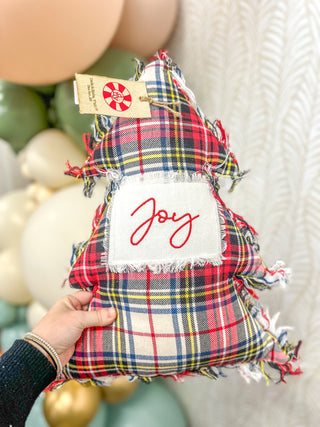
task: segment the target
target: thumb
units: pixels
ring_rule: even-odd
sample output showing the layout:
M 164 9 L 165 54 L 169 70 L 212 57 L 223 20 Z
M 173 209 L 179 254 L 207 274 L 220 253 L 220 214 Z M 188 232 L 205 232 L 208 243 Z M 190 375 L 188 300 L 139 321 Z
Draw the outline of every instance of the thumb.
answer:
M 81 312 L 82 314 L 82 324 L 83 328 L 98 326 L 105 326 L 110 324 L 114 321 L 117 316 L 117 313 L 115 308 L 111 307 L 109 308 L 105 308 L 94 311 L 85 311 Z

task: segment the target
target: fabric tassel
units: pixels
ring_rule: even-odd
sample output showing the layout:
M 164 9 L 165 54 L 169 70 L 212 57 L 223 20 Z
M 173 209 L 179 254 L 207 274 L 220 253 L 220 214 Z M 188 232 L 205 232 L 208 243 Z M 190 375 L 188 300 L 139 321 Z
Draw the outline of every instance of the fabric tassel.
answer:
M 266 269 L 264 275 L 260 277 L 257 274 L 256 276 L 242 275 L 238 274 L 235 279 L 243 280 L 245 287 L 249 287 L 260 290 L 271 289 L 276 287 L 285 288 L 290 279 L 291 275 L 291 269 L 285 267 L 285 265 L 282 261 L 278 261 L 272 268 Z
M 294 368 L 294 364 L 299 358 L 300 340 L 296 346 L 289 343 L 287 339 L 287 333 L 288 327 L 276 327 L 276 323 L 279 317 L 280 312 L 270 318 L 268 314 L 258 302 L 252 300 L 252 296 L 250 291 L 243 282 L 236 281 L 236 287 L 244 301 L 248 310 L 255 321 L 261 326 L 263 330 L 270 334 L 274 337 L 274 341 L 278 348 L 288 359 L 285 363 L 279 363 L 272 360 L 274 358 L 272 349 L 266 356 L 264 360 L 246 363 L 242 365 L 238 366 L 238 370 L 248 383 L 252 379 L 258 382 L 263 376 L 268 384 L 271 381 L 275 383 L 281 382 L 285 382 L 285 375 L 298 375 L 302 373 L 300 367 Z M 267 360 L 269 356 L 270 360 Z
M 71 166 L 69 161 L 67 159 L 66 165 L 68 169 L 64 172 L 64 174 L 78 178 L 76 179 L 82 178 L 82 173 L 83 173 L 81 168 L 75 166 L 73 167 Z
M 93 139 L 91 134 L 89 133 L 85 134 L 83 134 L 83 139 L 88 155 L 91 156 L 94 150 L 95 146 L 95 142 Z
M 145 67 L 145 63 L 137 58 L 134 59 L 136 63 L 135 76 L 131 79 L 137 81 L 140 77 Z
M 285 377 L 288 375 L 299 375 L 303 373 L 299 366 L 296 368 L 294 368 L 294 363 L 299 359 L 298 354 L 301 343 L 300 340 L 294 348 L 294 356 L 287 362 L 282 364 L 280 363 L 275 363 L 267 361 L 253 362 L 246 363 L 239 366 L 237 368 L 242 377 L 243 377 L 249 384 L 251 380 L 258 382 L 263 378 L 265 379 L 267 385 L 269 385 L 270 381 L 276 384 L 281 382 L 286 383 Z
M 241 172 L 236 176 L 235 177 L 231 177 L 232 183 L 230 189 L 227 191 L 232 192 L 233 192 L 235 188 L 238 184 L 249 172 L 249 170 L 245 170 Z
M 85 177 L 84 180 L 84 185 L 83 192 L 85 196 L 90 198 L 92 196 L 94 188 L 96 184 L 96 177 Z
M 84 183 L 84 185 L 83 192 L 86 197 L 91 197 L 93 192 L 94 186 L 95 186 L 97 177 L 91 176 L 87 176 L 85 173 L 84 168 L 80 168 L 75 166 L 73 168 L 70 164 L 68 160 L 66 163 L 67 168 L 68 168 L 64 173 L 67 175 L 75 177 L 77 179 L 82 179 Z

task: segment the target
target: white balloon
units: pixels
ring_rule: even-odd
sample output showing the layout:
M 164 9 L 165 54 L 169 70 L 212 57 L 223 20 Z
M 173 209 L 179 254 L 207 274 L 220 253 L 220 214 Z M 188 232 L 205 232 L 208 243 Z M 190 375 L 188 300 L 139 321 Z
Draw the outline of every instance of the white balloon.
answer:
M 24 305 L 30 302 L 32 299 L 31 295 L 25 283 L 21 268 L 20 245 L 17 244 L 12 247 L 0 253 L 0 299 L 1 299 L 11 304 L 18 305 Z
M 21 165 L 21 169 L 24 176 L 30 179 L 33 179 L 50 188 L 60 188 L 64 186 L 73 184 L 73 179 L 63 173 L 66 169 L 66 160 L 68 160 L 72 166 L 82 166 L 85 160 L 85 155 L 82 151 L 66 133 L 58 129 L 51 128 L 40 132 L 28 142 L 27 146 L 22 151 L 19 156 L 19 160 Z
M 5 193 L 14 189 L 24 187 L 26 184 L 26 179 L 22 176 L 17 156 L 14 152 L 10 144 L 2 139 L 0 139 L 0 195 L 5 194 Z
M 28 218 L 36 207 L 36 203 L 27 193 L 25 189 L 15 190 L 9 193 L 0 198 L 0 251 L 17 244 L 20 239 L 23 229 Z
M 38 324 L 41 319 L 47 312 L 47 308 L 45 308 L 42 304 L 37 301 L 32 301 L 29 305 L 27 309 L 27 313 L 26 317 L 27 323 L 31 331 L 37 324 Z
M 25 280 L 29 290 L 33 297 L 45 307 L 50 308 L 56 300 L 65 295 L 72 292 L 68 286 L 62 287 L 63 282 L 67 278 L 70 267 L 70 260 L 73 244 L 90 238 L 92 221 L 96 208 L 104 201 L 105 182 L 97 185 L 92 198 L 85 198 L 82 191 L 82 184 L 70 186 L 55 193 L 37 208 L 27 223 L 23 234 L 21 247 L 22 255 L 22 267 Z
M 26 191 L 28 195 L 35 203 L 39 204 L 51 197 L 54 192 L 55 191 L 45 186 L 38 182 L 35 182 L 31 184 L 26 188 Z

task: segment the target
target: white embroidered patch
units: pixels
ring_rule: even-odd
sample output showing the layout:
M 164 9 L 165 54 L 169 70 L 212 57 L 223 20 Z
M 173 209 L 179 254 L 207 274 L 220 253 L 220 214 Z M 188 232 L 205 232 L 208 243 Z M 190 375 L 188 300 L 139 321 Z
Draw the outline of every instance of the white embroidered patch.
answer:
M 196 265 L 202 265 L 207 262 L 218 266 L 222 261 L 222 238 L 217 203 L 211 191 L 210 185 L 205 179 L 188 182 L 149 182 L 133 181 L 129 179 L 120 185 L 119 189 L 115 191 L 111 215 L 107 263 L 110 269 L 115 272 L 132 271 L 142 271 L 147 267 L 155 273 L 162 271 L 177 271 L 184 268 L 187 264 Z

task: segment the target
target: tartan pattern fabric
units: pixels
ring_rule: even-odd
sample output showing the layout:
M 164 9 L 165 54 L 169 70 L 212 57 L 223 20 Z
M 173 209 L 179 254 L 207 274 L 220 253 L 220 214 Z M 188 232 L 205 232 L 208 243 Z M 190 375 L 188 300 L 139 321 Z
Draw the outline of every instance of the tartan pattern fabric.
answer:
M 104 291 L 97 290 L 91 305 L 92 309 L 112 305 L 117 308 L 118 317 L 114 325 L 104 328 L 87 329 L 77 346 L 74 358 L 69 362 L 66 373 L 73 378 L 86 378 L 91 371 L 96 375 L 129 374 L 143 377 L 163 375 L 174 375 L 188 371 L 196 371 L 212 365 L 221 366 L 265 358 L 268 353 L 273 353 L 273 361 L 286 362 L 288 358 L 280 349 L 276 341 L 257 324 L 245 308 L 244 303 L 232 284 L 227 282 L 213 286 L 213 270 L 207 266 L 208 271 L 188 270 L 170 277 L 152 277 L 152 273 L 136 274 L 137 278 L 132 279 L 128 273 L 119 279 L 118 274 L 111 274 Z M 134 280 L 136 287 L 131 286 Z M 128 289 L 129 279 L 131 285 Z
M 188 371 L 198 371 L 209 366 L 221 366 L 268 358 L 272 353 L 272 361 L 285 363 L 289 357 L 281 350 L 277 340 L 263 329 L 246 308 L 245 300 L 237 291 L 233 276 L 241 275 L 264 276 L 265 270 L 258 255 L 246 241 L 225 208 L 217 197 L 226 221 L 226 238 L 227 245 L 224 254 L 226 261 L 220 266 L 207 265 L 203 267 L 187 268 L 180 272 L 154 274 L 149 271 L 141 272 L 112 273 L 99 263 L 105 251 L 103 243 L 108 209 L 111 204 L 111 193 L 107 201 L 99 208 L 100 218 L 91 239 L 88 243 L 73 267 L 69 280 L 73 287 L 90 287 L 94 294 L 89 310 L 112 306 L 117 309 L 118 316 L 114 324 L 105 328 L 90 328 L 84 331 L 82 339 L 78 341 L 75 353 L 66 368 L 66 376 L 72 378 L 86 378 L 92 374 L 96 377 L 117 374 L 128 374 L 144 377 L 162 375 L 174 375 Z
M 97 209 L 90 238 L 74 248 L 69 282 L 72 287 L 90 290 L 94 293 L 89 310 L 113 306 L 119 315 L 111 326 L 86 329 L 77 343 L 75 353 L 64 369 L 64 378 L 91 379 L 98 383 L 102 378 L 112 375 L 133 375 L 147 380 L 157 375 L 177 377 L 190 373 L 201 373 L 216 379 L 221 367 L 240 366 L 244 375 L 255 377 L 258 371 L 269 380 L 281 381 L 287 373 L 301 373 L 293 370 L 291 362 L 297 359 L 297 348 L 288 343 L 285 330 L 280 329 L 279 335 L 270 330 L 270 321 L 257 301 L 253 288 L 264 289 L 286 282 L 286 270 L 281 263 L 268 270 L 259 256 L 255 230 L 243 219 L 226 207 L 219 195 L 218 175 L 229 176 L 236 182 L 241 177 L 236 160 L 229 150 L 226 135 L 220 123 L 211 124 L 195 104 L 191 93 L 184 85 L 181 72 L 165 54 L 161 54 L 136 77 L 145 79 L 149 95 L 161 102 L 181 101 L 180 106 L 173 106 L 182 114 L 178 118 L 164 108 L 151 105 L 152 119 L 132 119 L 118 118 L 112 122 L 98 115 L 94 135 L 86 138 L 89 156 L 82 169 L 70 168 L 68 174 L 83 178 L 87 195 L 91 194 L 96 177 L 110 176 L 111 180 L 104 201 Z M 111 272 L 107 262 L 108 254 L 105 242 L 110 232 L 110 222 L 113 198 L 123 177 L 158 172 L 180 174 L 202 174 L 212 185 L 212 194 L 217 203 L 224 232 L 223 261 L 221 265 L 206 264 L 192 267 L 187 265 L 179 271 L 152 273 L 147 267 L 142 271 Z
M 119 118 L 116 122 L 103 141 L 95 151 L 88 167 L 101 171 L 112 169 L 119 169 L 123 175 L 130 175 L 151 172 L 163 171 L 168 172 L 195 172 L 204 169 L 205 164 L 209 164 L 223 175 L 232 176 L 238 173 L 238 167 L 233 156 L 229 154 L 228 159 L 226 147 L 218 141 L 217 137 L 207 127 L 203 126 L 201 119 L 182 94 L 178 94 L 172 98 L 181 100 L 181 105 L 177 108 L 182 116 L 177 118 L 166 110 L 151 106 L 152 119 L 136 119 Z M 152 90 L 150 96 L 156 96 Z
M 238 163 L 229 148 L 228 137 L 219 121 L 212 123 L 205 117 L 199 107 L 194 108 L 189 97 L 181 79 L 181 73 L 177 66 L 173 66 L 162 60 L 158 59 L 145 67 L 141 80 L 145 80 L 148 94 L 155 101 L 170 104 L 180 102 L 178 106 L 173 104 L 173 108 L 180 116 L 176 116 L 166 109 L 151 105 L 151 119 L 143 119 L 119 118 L 113 122 L 107 121 L 107 125 L 97 117 L 96 122 L 95 136 L 100 138 L 98 145 L 93 136 L 86 135 L 85 140 L 87 147 L 92 146 L 96 149 L 89 149 L 90 155 L 78 176 L 82 177 L 89 187 L 95 177 L 116 173 L 126 176 L 151 172 L 193 172 L 206 171 L 211 176 L 218 175 L 230 177 L 234 181 L 240 180 L 244 173 L 239 171 Z M 180 85 L 176 79 L 180 79 Z

